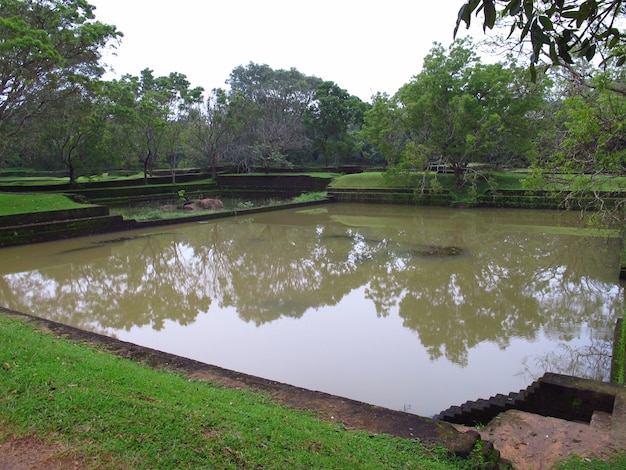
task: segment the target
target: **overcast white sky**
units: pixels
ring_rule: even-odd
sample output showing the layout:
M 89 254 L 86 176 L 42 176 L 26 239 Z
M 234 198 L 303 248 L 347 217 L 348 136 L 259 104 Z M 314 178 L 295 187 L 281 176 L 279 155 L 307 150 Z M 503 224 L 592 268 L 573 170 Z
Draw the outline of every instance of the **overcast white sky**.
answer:
M 293 67 L 305 74 L 332 81 L 368 103 L 375 92 L 394 93 L 420 71 L 423 59 L 436 40 L 447 47 L 451 43 L 456 19 L 463 0 L 360 0 L 179 0 L 175 2 L 152 0 L 92 0 L 97 20 L 116 26 L 124 35 L 114 57 L 107 56 L 106 60 L 115 70 L 105 78 L 116 78 L 126 73 L 136 75 L 147 66 L 158 76 L 178 72 L 186 75 L 192 86 L 201 86 L 208 90 L 222 86 L 235 67 L 253 62 L 268 65 L 274 69 L 287 69 Z

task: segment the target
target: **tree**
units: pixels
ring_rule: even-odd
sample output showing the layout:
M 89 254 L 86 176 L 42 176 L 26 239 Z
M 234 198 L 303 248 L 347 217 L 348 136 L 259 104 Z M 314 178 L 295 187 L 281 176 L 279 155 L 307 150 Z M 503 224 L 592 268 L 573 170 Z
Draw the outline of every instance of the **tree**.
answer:
M 223 89 L 214 89 L 203 104 L 196 107 L 190 114 L 185 135 L 185 141 L 192 151 L 202 155 L 202 164 L 207 164 L 211 171 L 212 178 L 216 179 L 217 173 L 216 168 L 218 163 L 223 157 L 229 143 L 233 137 L 233 133 L 237 131 L 241 125 L 243 118 L 238 111 L 240 102 L 238 95 L 231 100 Z
M 287 164 L 287 153 L 304 148 L 308 143 L 304 123 L 304 115 L 314 99 L 318 84 L 322 82 L 319 78 L 306 76 L 293 68 L 289 70 L 273 70 L 270 66 L 251 63 L 247 67 L 239 66 L 233 70 L 227 83 L 231 86 L 229 93 L 231 100 L 240 99 L 246 121 L 239 134 L 240 150 L 240 164 L 245 167 L 249 166 L 249 159 L 260 165 L 268 172 L 271 166 L 281 166 Z
M 409 170 L 423 170 L 429 162 L 445 163 L 453 169 L 458 189 L 463 187 L 469 163 L 500 164 L 512 159 L 524 159 L 532 149 L 533 123 L 529 113 L 541 103 L 541 85 L 529 86 L 521 77 L 520 69 L 512 63 L 482 64 L 467 40 L 455 42 L 447 51 L 437 43 L 425 58 L 422 71 L 398 91 L 394 97 L 378 96 L 371 110 L 366 113 L 365 134 L 389 154 L 388 161 L 391 166 L 402 165 Z
M 460 9 L 455 30 L 455 35 L 462 22 L 470 27 L 472 14 L 483 14 L 483 30 L 494 28 L 498 16 L 511 20 L 509 36 L 517 36 L 519 42 L 529 40 L 532 48 L 531 59 L 531 73 L 534 77 L 536 73 L 535 65 L 543 54 L 547 56 L 552 64 L 557 65 L 573 64 L 576 57 L 583 58 L 590 61 L 600 53 L 605 64 L 615 61 L 616 66 L 621 67 L 626 61 L 626 35 L 623 29 L 622 19 L 626 11 L 622 0 L 544 0 L 540 2 L 531 0 L 467 0 Z
M 348 132 L 352 129 L 360 129 L 363 121 L 363 116 L 367 105 L 357 97 L 353 96 L 333 82 L 325 81 L 318 86 L 313 101 L 306 111 L 306 120 L 311 133 L 314 147 L 325 158 L 325 166 L 329 166 L 331 157 L 336 165 L 339 155 L 347 155 L 355 146 L 355 136 Z
M 594 88 L 564 80 L 560 81 L 559 99 L 552 104 L 553 112 L 551 127 L 545 130 L 553 143 L 542 146 L 548 149 L 533 165 L 533 176 L 526 181 L 529 187 L 548 187 L 561 192 L 564 206 L 576 205 L 584 209 L 590 207 L 601 210 L 597 213 L 608 222 L 623 223 L 623 216 L 618 213 L 624 206 L 622 177 L 626 172 L 626 97 L 607 88 L 604 84 L 624 80 L 624 73 L 620 70 L 609 70 L 605 72 L 597 72 L 593 80 Z
M 5 149 L 10 139 L 16 136 L 27 120 L 39 115 L 47 109 L 66 99 L 81 93 L 85 83 L 104 72 L 100 63 L 102 48 L 123 35 L 113 27 L 94 20 L 93 7 L 85 0 L 3 0 L 0 6 L 0 73 L 0 133 L 2 145 Z M 0 147 L 0 158 L 4 157 L 4 149 Z
M 100 111 L 100 109 L 93 96 L 85 95 L 85 96 L 78 95 L 65 99 L 63 107 L 56 106 L 53 111 L 43 115 L 44 119 L 40 119 L 38 144 L 41 151 L 47 147 L 51 150 L 56 159 L 62 162 L 69 175 L 70 185 L 74 185 L 81 167 L 85 169 L 89 166 L 94 166 L 94 159 L 99 156 L 96 149 L 105 124 L 105 118 Z
M 153 165 L 163 151 L 166 144 L 174 145 L 172 134 L 177 132 L 176 121 L 188 112 L 192 104 L 200 102 L 202 98 L 202 88 L 198 87 L 191 89 L 185 75 L 174 72 L 168 76 L 154 77 L 151 69 L 144 69 L 139 77 L 128 75 L 109 83 L 106 88 L 109 95 L 116 132 L 126 150 L 136 157 L 142 165 L 146 185 L 148 175 L 152 175 Z
M 399 108 L 401 106 L 396 97 L 391 97 L 385 93 L 378 93 L 373 99 L 372 107 L 364 114 L 364 124 L 361 130 L 361 134 L 365 140 L 372 143 L 375 147 L 385 158 L 388 166 L 393 167 L 399 163 L 409 137 L 406 135 L 406 131 L 402 121 L 402 115 Z M 423 162 L 419 164 L 419 169 L 423 168 Z
M 537 72 L 535 65 L 543 58 L 559 72 L 563 71 L 560 94 L 552 103 L 555 117 L 553 131 L 544 133 L 553 141 L 551 154 L 544 155 L 535 162 L 534 177 L 527 181 L 529 188 L 557 182 L 556 188 L 565 188 L 564 205 L 576 199 L 581 207 L 586 207 L 588 194 L 594 194 L 593 207 L 603 209 L 599 214 L 607 219 L 615 220 L 623 226 L 623 214 L 619 213 L 625 202 L 617 187 L 617 197 L 609 205 L 607 198 L 610 193 L 606 184 L 607 177 L 624 175 L 626 168 L 624 133 L 624 99 L 626 95 L 625 77 L 621 69 L 626 61 L 626 36 L 623 28 L 626 9 L 622 1 L 608 0 L 546 0 L 542 2 L 520 1 L 469 0 L 461 7 L 456 27 L 463 21 L 469 26 L 472 12 L 483 13 L 483 25 L 485 29 L 494 27 L 498 14 L 513 21 L 510 31 L 520 45 L 527 40 L 532 45 L 531 74 L 534 78 Z M 593 65 L 599 64 L 600 70 Z

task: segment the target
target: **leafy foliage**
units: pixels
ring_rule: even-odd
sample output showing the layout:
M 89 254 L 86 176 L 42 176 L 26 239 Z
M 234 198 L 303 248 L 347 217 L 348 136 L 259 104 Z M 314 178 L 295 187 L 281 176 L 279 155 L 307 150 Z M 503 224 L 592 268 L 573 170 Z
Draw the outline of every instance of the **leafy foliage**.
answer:
M 241 129 L 239 136 L 239 165 L 247 170 L 253 163 L 262 166 L 268 173 L 271 166 L 286 166 L 288 153 L 304 148 L 308 143 L 303 118 L 315 95 L 320 78 L 306 76 L 293 68 L 289 70 L 273 70 L 270 66 L 251 63 L 246 67 L 240 66 L 233 70 L 227 82 L 230 86 L 230 98 L 241 100 L 245 125 Z
M 160 154 L 173 151 L 172 147 L 178 136 L 177 120 L 188 112 L 191 105 L 200 101 L 203 89 L 198 87 L 191 89 L 185 75 L 173 72 L 168 76 L 154 77 L 151 69 L 144 69 L 139 77 L 126 75 L 119 80 L 112 80 L 105 88 L 110 105 L 116 139 L 124 148 L 138 159 L 142 164 L 146 183 L 148 174 L 152 174 L 153 166 Z
M 554 65 L 573 64 L 575 58 L 583 58 L 590 61 L 600 54 L 604 63 L 614 60 L 618 68 L 626 62 L 626 37 L 620 21 L 624 15 L 623 1 L 617 0 L 545 0 L 541 2 L 530 0 L 467 0 L 460 9 L 455 30 L 455 35 L 461 23 L 470 26 L 472 14 L 478 15 L 482 13 L 484 30 L 491 29 L 495 26 L 498 15 L 511 20 L 509 37 L 515 34 L 520 42 L 529 40 L 532 48 L 531 74 L 536 75 L 535 65 L 544 53 Z
M 93 7 L 84 0 L 4 0 L 0 5 L 0 79 L 0 129 L 5 145 L 8 137 L 15 137 L 27 120 L 56 105 L 71 96 L 79 95 L 87 82 L 103 73 L 100 62 L 101 50 L 110 42 L 122 36 L 114 27 L 94 20 Z
M 357 97 L 353 96 L 333 82 L 325 81 L 318 86 L 313 101 L 307 110 L 305 118 L 313 141 L 314 152 L 319 152 L 323 157 L 327 167 L 332 159 L 336 165 L 343 154 L 344 156 L 356 153 L 358 150 L 354 136 L 355 130 L 361 127 L 363 120 L 363 114 L 368 106 Z
M 532 139 L 535 134 L 538 121 L 531 113 L 541 105 L 543 96 L 543 85 L 533 85 L 524 80 L 520 69 L 513 62 L 484 65 L 473 51 L 468 41 L 457 41 L 447 51 L 440 45 L 435 45 L 424 61 L 422 72 L 405 85 L 392 97 L 378 94 L 371 109 L 366 113 L 363 133 L 387 155 L 389 165 L 406 171 L 418 171 L 435 166 L 448 167 L 455 173 L 458 187 L 462 188 L 470 162 L 497 165 L 524 162 L 532 151 Z

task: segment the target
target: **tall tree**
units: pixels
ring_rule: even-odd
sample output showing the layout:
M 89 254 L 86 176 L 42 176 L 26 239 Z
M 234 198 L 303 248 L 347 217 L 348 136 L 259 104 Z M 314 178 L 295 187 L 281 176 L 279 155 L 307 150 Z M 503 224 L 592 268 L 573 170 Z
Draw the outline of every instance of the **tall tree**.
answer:
M 624 221 L 618 210 L 622 210 L 626 204 L 623 194 L 624 186 L 622 177 L 626 174 L 626 97 L 607 88 L 603 85 L 626 80 L 623 70 L 611 69 L 603 72 L 596 71 L 592 88 L 563 79 L 559 84 L 559 99 L 552 104 L 554 116 L 550 119 L 552 127 L 546 129 L 549 139 L 546 152 L 533 165 L 533 177 L 526 183 L 531 187 L 549 187 L 562 193 L 562 205 L 571 206 L 601 208 L 600 214 L 607 222 Z
M 446 163 L 454 170 L 458 188 L 463 187 L 468 163 L 502 163 L 504 159 L 523 158 L 532 147 L 532 122 L 529 113 L 541 103 L 541 86 L 528 86 L 520 77 L 519 69 L 512 64 L 482 64 L 471 48 L 471 43 L 466 40 L 455 42 L 447 51 L 437 43 L 424 60 L 422 71 L 398 91 L 394 97 L 379 96 L 371 110 L 366 113 L 366 133 L 375 143 L 390 153 L 388 160 L 390 164 L 401 164 L 410 169 L 423 169 L 428 162 Z
M 95 21 L 94 7 L 85 0 L 3 0 L 0 4 L 0 93 L 0 145 L 6 146 L 11 138 L 16 136 L 26 121 L 59 102 L 81 93 L 84 85 L 90 78 L 102 76 L 103 69 L 100 63 L 102 49 L 122 35 L 115 27 Z M 0 165 L 5 152 L 0 147 Z
M 626 160 L 624 156 L 624 98 L 626 94 L 626 81 L 622 69 L 626 61 L 626 33 L 624 26 L 626 8 L 622 0 L 546 0 L 539 2 L 528 0 L 467 0 L 461 8 L 457 22 L 457 30 L 462 21 L 469 26 L 472 13 L 482 14 L 485 31 L 494 27 L 498 16 L 512 21 L 510 34 L 520 45 L 528 41 L 531 46 L 531 74 L 537 74 L 535 64 L 544 60 L 566 79 L 561 90 L 561 96 L 554 100 L 557 131 L 552 133 L 555 151 L 550 155 L 543 155 L 535 164 L 535 177 L 529 183 L 537 182 L 545 187 L 545 183 L 558 182 L 561 188 L 566 180 L 564 204 L 576 199 L 579 205 L 587 206 L 586 199 L 589 194 L 595 194 L 595 207 L 618 209 L 600 212 L 623 226 L 623 214 L 618 213 L 626 203 L 621 193 L 607 206 L 607 194 L 606 177 L 626 175 Z M 599 69 L 592 64 L 599 64 Z
M 147 185 L 148 175 L 152 174 L 154 163 L 165 150 L 164 146 L 175 144 L 171 134 L 177 132 L 176 122 L 182 115 L 186 115 L 193 104 L 202 101 L 202 88 L 198 87 L 191 89 L 185 75 L 174 72 L 168 76 L 154 77 L 152 70 L 144 68 L 139 77 L 128 75 L 109 83 L 106 88 L 110 98 L 116 131 L 125 149 L 138 159 L 142 165 L 144 174 L 144 181 Z
M 326 167 L 332 158 L 337 165 L 339 156 L 347 154 L 354 150 L 356 144 L 354 131 L 359 130 L 363 121 L 363 116 L 367 106 L 357 97 L 353 96 L 333 82 L 326 81 L 319 84 L 315 93 L 314 99 L 307 110 L 306 119 L 312 136 L 314 148 L 324 157 Z
M 87 171 L 99 166 L 94 160 L 100 156 L 97 149 L 105 123 L 105 117 L 102 113 L 101 109 L 93 97 L 88 95 L 77 95 L 64 100 L 64 107 L 58 106 L 43 115 L 38 128 L 38 142 L 41 150 L 48 148 L 56 159 L 61 162 L 68 173 L 70 181 L 70 185 L 74 185 L 80 169 Z
M 232 141 L 234 133 L 240 128 L 244 118 L 239 110 L 240 99 L 239 95 L 230 98 L 223 89 L 214 89 L 203 104 L 196 106 L 190 114 L 185 133 L 185 141 L 192 151 L 202 157 L 198 161 L 203 165 L 207 165 L 210 169 L 212 177 L 216 179 L 217 173 L 216 169 L 219 161 L 223 158 L 229 145 Z
M 270 66 L 251 63 L 247 67 L 239 66 L 233 70 L 228 81 L 231 98 L 239 97 L 242 106 L 245 110 L 246 122 L 240 135 L 242 166 L 249 167 L 249 156 L 253 158 L 253 163 L 260 165 L 268 172 L 271 166 L 287 164 L 288 152 L 301 149 L 308 144 L 304 122 L 304 115 L 314 99 L 318 84 L 322 82 L 319 78 L 306 76 L 293 68 L 289 70 L 273 70 Z

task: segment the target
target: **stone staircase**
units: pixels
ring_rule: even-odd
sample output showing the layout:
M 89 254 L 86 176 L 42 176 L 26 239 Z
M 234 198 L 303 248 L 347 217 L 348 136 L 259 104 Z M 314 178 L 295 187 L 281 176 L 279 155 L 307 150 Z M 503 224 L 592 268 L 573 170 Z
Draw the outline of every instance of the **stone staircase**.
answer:
M 590 423 L 595 411 L 615 414 L 615 409 L 620 409 L 620 416 L 623 415 L 621 409 L 626 403 L 626 388 L 622 385 L 608 383 L 551 373 L 547 373 L 539 379 L 523 390 L 506 395 L 498 394 L 488 399 L 478 399 L 474 401 L 469 401 L 459 406 L 453 406 L 434 416 L 434 419 L 469 426 L 485 425 L 495 418 L 499 414 L 511 409 L 573 421 Z
M 498 394 L 487 399 L 478 399 L 474 401 L 468 401 L 458 406 L 453 406 L 432 417 L 435 419 L 457 424 L 473 427 L 486 424 L 492 420 L 499 414 L 511 409 L 515 409 L 522 410 L 527 408 L 527 403 L 532 401 L 532 395 L 537 391 L 540 386 L 540 382 L 536 381 L 525 389 L 518 392 L 512 392 L 507 395 L 502 394 Z

